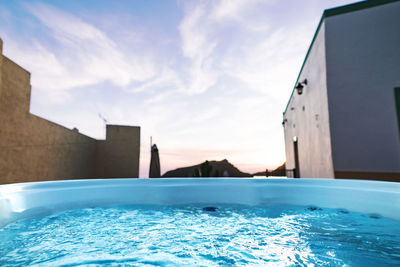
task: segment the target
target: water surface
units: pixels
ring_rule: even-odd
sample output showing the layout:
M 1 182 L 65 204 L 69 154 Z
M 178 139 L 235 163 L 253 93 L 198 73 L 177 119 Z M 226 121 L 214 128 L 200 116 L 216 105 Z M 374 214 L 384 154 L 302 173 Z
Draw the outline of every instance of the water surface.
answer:
M 391 266 L 400 265 L 400 222 L 374 215 L 359 214 L 344 210 L 322 209 L 315 207 L 278 206 L 266 207 L 207 205 L 199 206 L 126 206 L 77 209 L 18 221 L 0 229 L 0 266 L 39 265 L 66 265 L 70 266 L 85 265 L 186 266 L 270 265 L 275 266 L 305 265 L 328 266 Z

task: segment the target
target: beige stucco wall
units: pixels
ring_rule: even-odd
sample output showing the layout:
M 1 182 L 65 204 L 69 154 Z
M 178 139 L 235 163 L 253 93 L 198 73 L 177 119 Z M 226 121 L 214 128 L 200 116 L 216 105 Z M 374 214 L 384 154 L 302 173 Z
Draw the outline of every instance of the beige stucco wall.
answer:
M 30 87 L 30 73 L 0 53 L 0 184 L 31 181 L 91 178 L 115 178 L 138 177 L 139 167 L 140 127 L 118 126 L 107 126 L 107 140 L 97 140 L 81 134 L 77 131 L 71 130 L 29 113 L 31 85 Z M 0 52 L 2 46 L 0 40 Z
M 300 178 L 334 178 L 331 148 L 327 93 L 326 64 L 325 47 L 325 24 L 323 21 L 299 77 L 299 81 L 307 80 L 308 84 L 304 87 L 303 94 L 299 95 L 295 91 L 290 100 L 283 119 L 286 121 L 284 127 L 286 154 L 286 169 L 295 169 L 294 156 L 293 137 L 297 135 L 298 143 L 300 174 Z

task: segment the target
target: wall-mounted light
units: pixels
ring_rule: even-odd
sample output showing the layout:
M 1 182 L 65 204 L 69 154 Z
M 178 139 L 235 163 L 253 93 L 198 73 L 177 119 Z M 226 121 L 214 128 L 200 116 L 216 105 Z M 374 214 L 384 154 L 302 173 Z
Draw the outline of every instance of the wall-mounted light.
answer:
M 303 79 L 305 80 L 302 82 L 298 82 L 297 86 L 294 88 L 296 89 L 298 94 L 301 95 L 303 93 L 303 89 L 306 84 L 307 86 L 307 79 Z
M 282 125 L 285 126 L 285 124 L 287 121 L 286 117 L 282 122 Z

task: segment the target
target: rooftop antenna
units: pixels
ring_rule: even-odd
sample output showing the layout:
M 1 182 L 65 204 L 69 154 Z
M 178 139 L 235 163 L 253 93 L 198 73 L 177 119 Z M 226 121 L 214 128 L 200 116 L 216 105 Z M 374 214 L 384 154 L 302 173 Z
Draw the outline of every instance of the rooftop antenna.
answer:
M 100 117 L 101 121 L 102 119 L 105 125 L 107 124 L 107 120 L 101 115 L 103 114 L 98 113 L 99 119 Z
M 152 152 L 152 136 L 150 136 L 150 149 Z
M 98 113 L 99 118 L 104 122 L 104 127 L 106 132 L 107 126 L 107 120 L 101 115 L 103 114 Z

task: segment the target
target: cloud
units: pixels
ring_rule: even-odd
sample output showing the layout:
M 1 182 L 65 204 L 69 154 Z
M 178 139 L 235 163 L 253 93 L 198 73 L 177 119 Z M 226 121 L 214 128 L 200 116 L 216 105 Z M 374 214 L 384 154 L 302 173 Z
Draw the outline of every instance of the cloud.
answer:
M 207 91 L 211 86 L 215 84 L 218 76 L 218 70 L 213 66 L 214 62 L 211 56 L 217 43 L 210 38 L 210 27 L 207 15 L 208 13 L 207 7 L 202 3 L 192 8 L 186 8 L 185 15 L 179 26 L 179 29 L 182 40 L 182 52 L 184 57 L 190 60 L 188 69 L 189 81 L 187 88 L 187 94 L 198 94 Z
M 153 94 L 155 95 L 150 98 L 145 100 L 144 103 L 148 105 L 151 104 L 153 104 L 161 102 L 176 92 L 171 90 L 169 91 L 165 91 L 161 93 Z
M 136 86 L 132 89 L 131 88 L 131 92 L 137 93 L 147 91 L 165 89 L 173 89 L 182 90 L 184 86 L 181 79 L 180 78 L 178 73 L 167 66 L 166 66 L 156 75 L 155 75 L 150 79 Z
M 215 2 L 212 10 L 211 17 L 215 20 L 223 23 L 230 22 L 230 23 L 234 22 L 240 25 L 250 31 L 264 31 L 268 29 L 269 25 L 265 23 L 265 21 L 254 16 L 257 12 L 257 8 L 266 6 L 270 4 L 276 0 L 221 0 Z
M 161 67 L 161 71 L 150 79 L 136 85 L 131 91 L 136 92 L 150 91 L 157 92 L 165 90 L 165 87 L 172 88 L 177 93 L 183 93 L 189 95 L 195 95 L 202 94 L 213 88 L 225 86 L 218 81 L 232 78 L 242 83 L 246 89 L 257 90 L 261 92 L 267 92 L 266 87 L 275 87 L 283 81 L 288 81 L 287 76 L 299 70 L 299 61 L 306 46 L 304 42 L 309 37 L 299 34 L 305 31 L 302 27 L 284 28 L 280 27 L 270 30 L 272 23 L 265 15 L 265 9 L 274 1 L 256 0 L 223 0 L 219 1 L 187 1 L 183 3 L 184 15 L 178 27 L 181 40 L 181 54 L 183 58 L 174 66 L 168 65 Z M 274 92 L 281 92 L 283 88 L 289 88 L 293 86 L 286 83 Z M 161 93 L 165 96 L 171 96 L 172 94 Z M 165 99 L 156 97 L 151 99 Z
M 230 77 L 238 81 L 248 90 L 271 93 L 266 88 L 275 86 L 275 92 L 287 92 L 290 85 L 281 81 L 288 81 L 287 77 L 298 71 L 302 53 L 306 47 L 308 37 L 303 34 L 305 27 L 293 25 L 279 27 L 274 20 L 266 11 L 273 1 L 257 0 L 223 0 L 215 1 L 186 2 L 184 6 L 184 16 L 179 26 L 182 43 L 181 47 L 183 56 L 189 60 L 187 69 L 188 81 L 186 88 L 188 94 L 196 94 L 203 93 L 219 85 L 218 80 L 225 80 Z M 277 84 L 284 85 L 276 89 Z
M 36 88 L 49 92 L 57 90 L 68 90 L 75 87 L 82 87 L 101 83 L 107 80 L 120 87 L 127 87 L 132 81 L 143 81 L 155 75 L 154 68 L 144 53 L 132 53 L 132 51 L 121 51 L 120 47 L 103 32 L 94 26 L 73 15 L 51 6 L 40 3 L 26 4 L 26 10 L 30 13 L 43 25 L 47 28 L 47 39 L 42 37 L 40 42 L 36 39 L 31 47 L 17 47 L 16 59 L 21 58 L 26 68 L 35 71 L 32 76 L 32 85 Z

